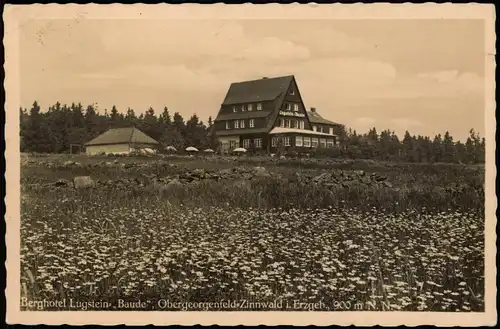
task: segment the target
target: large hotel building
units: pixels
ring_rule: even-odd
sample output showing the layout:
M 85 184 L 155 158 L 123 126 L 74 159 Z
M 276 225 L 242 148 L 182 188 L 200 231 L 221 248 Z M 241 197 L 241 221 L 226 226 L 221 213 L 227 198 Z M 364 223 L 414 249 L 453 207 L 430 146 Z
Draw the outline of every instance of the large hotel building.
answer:
M 325 119 L 319 115 L 315 108 L 306 110 L 294 76 L 287 76 L 232 83 L 221 106 L 218 114 L 214 122 L 212 133 L 215 133 L 224 152 L 240 147 L 256 150 L 265 150 L 273 153 L 278 147 L 315 148 L 321 147 L 326 148 L 335 147 L 338 143 L 338 136 L 343 125 Z

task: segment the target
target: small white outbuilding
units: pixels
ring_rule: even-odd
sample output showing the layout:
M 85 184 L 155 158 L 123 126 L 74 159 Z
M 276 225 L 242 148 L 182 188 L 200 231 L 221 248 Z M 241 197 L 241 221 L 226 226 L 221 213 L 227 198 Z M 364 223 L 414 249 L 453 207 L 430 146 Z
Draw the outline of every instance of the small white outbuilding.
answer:
M 85 144 L 86 152 L 87 155 L 95 155 L 104 153 L 107 154 L 129 154 L 132 152 L 144 149 L 156 149 L 160 143 L 133 126 L 126 128 L 120 128 L 110 129 Z

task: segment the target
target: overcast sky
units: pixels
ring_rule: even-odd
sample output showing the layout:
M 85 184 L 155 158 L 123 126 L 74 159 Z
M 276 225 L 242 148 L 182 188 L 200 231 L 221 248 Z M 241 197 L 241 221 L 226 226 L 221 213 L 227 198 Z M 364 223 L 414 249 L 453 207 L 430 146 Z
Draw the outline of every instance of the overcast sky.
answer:
M 306 107 L 316 107 L 319 113 L 327 118 L 363 132 L 374 126 L 379 130 L 388 128 L 401 134 L 407 129 L 413 134 L 434 135 L 449 130 L 456 139 L 464 139 L 472 127 L 484 136 L 484 26 L 481 20 L 188 20 L 32 20 L 22 25 L 20 33 L 21 106 L 29 108 L 35 99 L 44 107 L 59 102 L 63 103 L 80 102 L 85 106 L 97 102 L 100 110 L 116 105 L 120 113 L 131 107 L 139 114 L 151 106 L 159 113 L 166 104 L 172 113 L 179 112 L 186 118 L 195 113 L 205 121 L 210 116 L 215 117 L 231 82 L 284 75 L 294 74 Z

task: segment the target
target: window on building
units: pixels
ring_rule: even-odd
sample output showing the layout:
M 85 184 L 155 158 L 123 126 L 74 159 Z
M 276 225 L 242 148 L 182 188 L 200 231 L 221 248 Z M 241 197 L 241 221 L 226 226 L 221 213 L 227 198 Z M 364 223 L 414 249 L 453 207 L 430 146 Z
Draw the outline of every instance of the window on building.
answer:
M 255 138 L 254 140 L 254 144 L 255 148 L 262 148 L 262 139 L 260 138 Z
M 285 121 L 285 128 L 290 128 L 290 120 L 288 119 L 283 120 Z
M 272 147 L 276 147 L 278 143 L 278 138 L 276 137 L 272 137 L 271 144 Z
M 298 112 L 299 110 L 299 104 L 294 104 L 294 111 Z
M 295 93 L 294 89 L 291 89 L 290 91 L 290 95 L 295 95 Z
M 232 149 L 236 148 L 236 142 L 235 140 L 231 140 L 230 142 L 229 140 L 229 148 Z
M 258 110 L 256 111 L 261 111 L 262 109 L 262 103 L 257 103 L 256 109 Z
M 246 111 L 246 106 L 244 103 L 242 106 L 241 104 L 241 109 L 242 111 Z
M 304 146 L 303 145 L 303 137 L 301 136 L 296 136 L 295 139 L 295 146 L 300 147 Z
M 247 149 L 250 148 L 250 139 L 244 139 L 243 142 L 243 147 Z
M 300 121 L 299 124 L 300 129 L 305 129 L 305 125 L 304 121 Z
M 313 147 L 317 148 L 318 146 L 318 138 L 313 138 L 312 137 L 311 142 L 312 147 Z
M 317 131 L 317 126 L 314 125 L 312 128 L 313 128 L 313 131 Z
M 254 128 L 255 124 L 254 126 L 254 119 L 250 119 L 249 122 L 249 126 L 250 128 Z
M 286 103 L 285 106 L 286 111 L 290 111 L 291 109 L 291 104 L 290 103 Z
M 326 140 L 325 138 L 321 138 L 320 141 L 320 147 L 325 148 L 326 148 Z
M 329 134 L 332 135 L 334 134 L 333 127 L 329 127 Z
M 309 137 L 303 137 L 303 146 L 306 147 L 311 147 L 311 138 Z
M 236 113 L 237 111 L 237 109 L 235 105 L 233 107 L 233 112 Z
M 290 141 L 290 137 L 285 136 L 284 138 L 283 136 L 283 145 L 286 146 L 291 146 Z
M 335 144 L 335 143 L 334 139 L 330 138 L 328 138 L 327 141 L 327 146 L 328 148 L 332 148 Z
M 239 128 L 239 120 L 235 120 L 234 123 L 234 128 L 237 128 L 235 129 Z
M 286 120 L 282 119 L 279 119 L 279 126 L 281 127 L 285 127 L 285 123 L 283 122 Z
M 240 128 L 245 128 L 245 121 L 244 120 L 240 120 Z
M 225 126 L 226 124 L 226 129 L 230 129 L 230 122 L 228 121 L 226 121 Z
M 252 108 L 252 104 L 248 104 L 247 109 L 248 111 L 252 111 L 253 109 Z

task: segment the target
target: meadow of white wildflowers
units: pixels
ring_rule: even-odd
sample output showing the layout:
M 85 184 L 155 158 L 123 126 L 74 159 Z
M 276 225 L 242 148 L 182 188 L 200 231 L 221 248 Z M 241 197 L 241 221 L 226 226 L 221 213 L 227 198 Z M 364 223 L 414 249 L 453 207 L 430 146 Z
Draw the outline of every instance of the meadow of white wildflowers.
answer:
M 187 191 L 173 195 L 140 194 L 119 190 L 91 190 L 55 189 L 48 187 L 23 187 L 21 214 L 21 296 L 33 300 L 52 300 L 69 299 L 80 302 L 107 301 L 115 305 L 117 300 L 133 301 L 144 300 L 152 301 L 146 309 L 161 309 L 155 301 L 167 299 L 171 302 L 214 302 L 225 300 L 292 303 L 296 301 L 322 303 L 324 310 L 347 310 L 346 305 L 374 305 L 376 310 L 425 311 L 450 311 L 467 312 L 484 310 L 484 216 L 481 209 L 432 209 L 402 200 L 402 208 L 363 206 L 363 198 L 345 195 L 346 199 L 327 204 L 329 199 L 323 199 L 320 207 L 307 207 L 307 190 L 287 192 L 287 184 L 280 185 L 282 196 L 278 205 L 260 201 L 280 191 L 252 186 L 238 189 L 233 185 L 223 188 L 220 182 L 197 192 Z M 371 191 L 380 198 L 391 193 L 385 191 Z M 25 178 L 31 174 L 28 167 L 23 172 Z M 258 193 L 259 197 L 251 198 L 252 193 Z M 308 195 L 320 196 L 317 191 Z

